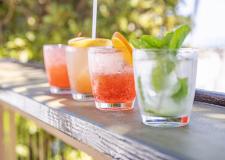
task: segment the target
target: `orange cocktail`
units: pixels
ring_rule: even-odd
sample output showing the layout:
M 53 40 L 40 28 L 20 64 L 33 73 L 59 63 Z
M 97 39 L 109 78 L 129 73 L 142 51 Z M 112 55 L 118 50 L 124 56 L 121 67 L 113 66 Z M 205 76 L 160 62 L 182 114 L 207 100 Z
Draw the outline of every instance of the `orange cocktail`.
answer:
M 69 41 L 69 45 L 73 47 L 68 47 L 66 52 L 68 72 L 69 72 L 69 78 L 71 87 L 72 95 L 75 100 L 83 101 L 92 100 L 93 98 L 92 94 L 92 90 L 89 73 L 88 62 L 88 51 L 89 47 L 94 46 L 109 46 L 111 45 L 111 41 L 107 39 L 103 39 L 97 38 L 99 39 L 81 38 L 76 38 Z
M 44 45 L 43 49 L 45 66 L 48 78 L 48 81 L 50 85 L 50 89 L 51 93 L 57 93 L 55 94 L 62 93 L 68 93 L 70 89 L 69 81 L 68 76 L 66 62 L 65 54 L 65 50 L 66 46 L 62 45 Z

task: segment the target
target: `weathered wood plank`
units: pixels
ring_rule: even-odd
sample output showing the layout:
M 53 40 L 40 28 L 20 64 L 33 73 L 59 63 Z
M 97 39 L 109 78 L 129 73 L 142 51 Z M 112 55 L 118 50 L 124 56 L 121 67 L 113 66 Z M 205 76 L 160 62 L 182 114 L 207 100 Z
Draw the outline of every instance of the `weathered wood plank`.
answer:
M 146 160 L 157 159 L 224 159 L 225 155 L 224 151 L 225 149 L 225 111 L 224 107 L 196 102 L 194 106 L 190 125 L 186 127 L 174 129 L 164 128 L 153 128 L 142 125 L 137 104 L 133 111 L 119 112 L 105 112 L 96 110 L 92 102 L 86 103 L 73 101 L 70 96 L 58 96 L 49 94 L 44 72 L 41 70 L 15 64 L 16 69 L 12 67 L 10 62 L 13 72 L 11 75 L 5 74 L 6 77 L 2 80 L 0 78 L 0 85 L 3 87 L 0 90 L 0 100 L 8 103 L 8 106 L 36 120 L 43 125 L 46 125 L 57 130 L 64 138 L 64 135 L 98 151 L 98 152 L 109 156 L 115 159 L 123 159 L 127 160 L 140 159 Z M 14 74 L 19 75 L 30 75 L 25 78 L 21 78 L 12 80 Z M 1 62 L 0 67 L 5 66 Z M 3 75 L 0 70 L 0 76 Z
M 16 107 L 13 107 L 7 103 L 2 101 L 0 101 L 0 104 L 7 108 L 10 108 L 14 110 L 14 112 L 16 112 L 20 114 L 24 117 L 33 121 L 38 127 L 42 128 L 49 133 L 63 141 L 67 144 L 72 146 L 73 147 L 81 150 L 87 153 L 93 157 L 97 160 L 110 160 L 111 158 L 109 156 L 105 155 L 104 154 L 97 151 L 93 148 L 75 139 L 71 136 L 69 136 L 56 128 L 51 126 L 46 123 L 43 122 L 31 115 L 23 111 L 22 111 Z
M 84 143 L 94 148 L 100 152 L 111 156 L 115 159 L 170 159 L 174 159 L 167 155 L 156 150 L 150 146 L 146 146 L 141 143 L 135 142 L 130 139 L 106 130 L 98 125 L 92 123 L 96 123 L 96 121 L 89 121 L 82 119 L 88 116 L 86 114 L 85 117 L 81 118 L 81 114 L 77 115 L 74 115 L 74 112 L 70 112 L 70 110 L 65 110 L 61 107 L 58 107 L 58 101 L 49 105 L 53 107 L 46 107 L 46 105 L 34 101 L 28 97 L 9 91 L 4 91 L 4 95 L 0 91 L 0 99 L 4 99 L 4 101 L 24 112 L 29 115 L 42 121 L 72 137 L 79 141 Z M 95 109 L 92 103 L 89 103 L 86 109 L 84 108 L 84 112 L 91 116 L 93 109 Z M 100 115 L 105 113 L 100 113 L 94 112 L 96 118 L 100 117 Z M 79 109 L 80 109 L 86 106 L 80 106 Z M 75 106 L 72 104 L 71 109 Z M 64 97 L 63 99 L 66 101 L 66 98 Z M 89 110 L 87 113 L 87 109 Z

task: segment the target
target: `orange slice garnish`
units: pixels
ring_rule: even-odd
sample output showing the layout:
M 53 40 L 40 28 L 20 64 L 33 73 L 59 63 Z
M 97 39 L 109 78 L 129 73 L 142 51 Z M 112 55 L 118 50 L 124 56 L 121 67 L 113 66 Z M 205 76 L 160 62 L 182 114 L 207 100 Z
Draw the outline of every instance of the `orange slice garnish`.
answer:
M 127 47 L 132 54 L 132 47 L 125 37 L 120 33 L 119 32 L 115 32 L 113 35 L 113 37 L 116 37 L 120 39 Z
M 79 37 L 80 38 L 75 38 L 68 41 L 68 43 L 70 46 L 77 47 L 85 48 L 89 47 L 108 46 L 112 46 L 112 44 L 111 40 L 102 38 L 98 38 L 94 39 L 82 37 L 81 38 Z
M 115 32 L 112 37 L 112 39 L 113 47 L 117 49 L 123 51 L 121 52 L 123 55 L 124 59 L 128 64 L 132 65 L 132 48 L 131 46 L 124 36 L 118 32 Z

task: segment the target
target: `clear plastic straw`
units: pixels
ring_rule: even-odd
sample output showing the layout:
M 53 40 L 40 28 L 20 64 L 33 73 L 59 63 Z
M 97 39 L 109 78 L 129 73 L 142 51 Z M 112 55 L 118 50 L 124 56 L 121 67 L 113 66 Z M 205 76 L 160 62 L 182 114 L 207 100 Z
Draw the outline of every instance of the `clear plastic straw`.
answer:
M 96 32 L 97 18 L 97 0 L 93 0 L 93 10 L 92 25 L 92 39 L 96 39 Z

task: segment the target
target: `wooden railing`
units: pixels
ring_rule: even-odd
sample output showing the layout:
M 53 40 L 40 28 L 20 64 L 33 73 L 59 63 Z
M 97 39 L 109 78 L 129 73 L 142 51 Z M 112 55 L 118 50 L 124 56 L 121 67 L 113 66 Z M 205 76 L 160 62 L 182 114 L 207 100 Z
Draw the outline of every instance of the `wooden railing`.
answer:
M 196 91 L 196 99 L 205 102 L 209 102 L 207 96 L 215 99 L 214 104 L 219 104 L 217 105 L 199 102 L 195 102 L 194 105 L 190 125 L 185 127 L 173 129 L 165 128 L 154 128 L 142 125 L 137 104 L 133 111 L 121 112 L 105 112 L 96 110 L 93 102 L 76 102 L 72 100 L 71 96 L 58 96 L 49 94 L 47 81 L 44 71 L 41 67 L 34 67 L 30 64 L 26 65 L 15 62 L 2 60 L 0 64 L 0 117 L 2 120 L 2 112 L 3 108 L 11 109 L 13 118 L 13 112 L 18 112 L 29 119 L 34 120 L 37 124 L 48 132 L 58 137 L 74 147 L 82 150 L 93 156 L 95 160 L 108 159 L 119 159 L 130 160 L 139 159 L 143 160 L 162 159 L 224 159 L 225 155 L 225 115 L 224 98 L 223 94 L 214 96 L 212 92 Z M 2 126 L 0 123 L 0 137 L 2 137 Z M 2 149 L 2 138 L 0 138 L 0 152 Z M 15 141 L 15 136 L 12 132 L 12 141 Z M 14 128 L 12 123 L 11 129 Z M 10 158 L 15 160 L 15 157 Z
M 0 104 L 0 138 L 0 159 L 3 160 L 15 160 L 16 158 L 16 133 L 15 116 L 15 112 L 9 108 L 6 108 L 1 102 Z M 6 110 L 7 110 L 9 114 L 9 131 L 7 137 L 9 137 L 8 140 L 7 145 L 5 145 L 4 140 L 5 140 L 4 138 L 6 135 L 4 135 L 3 118 L 3 111 Z

